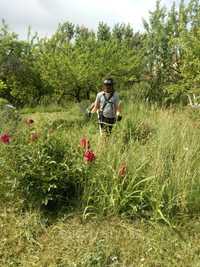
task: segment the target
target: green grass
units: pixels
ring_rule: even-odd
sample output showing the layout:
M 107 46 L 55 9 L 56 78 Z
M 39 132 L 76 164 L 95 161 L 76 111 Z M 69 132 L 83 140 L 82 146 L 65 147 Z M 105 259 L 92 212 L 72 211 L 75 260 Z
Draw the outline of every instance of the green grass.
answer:
M 0 222 L 1 239 L 0 246 L 0 266 L 4 267 L 13 266 L 36 266 L 40 267 L 49 266 L 70 266 L 90 267 L 99 266 L 118 266 L 122 267 L 137 266 L 157 266 L 168 267 L 175 266 L 196 267 L 200 266 L 199 260 L 200 246 L 200 225 L 198 221 L 182 221 L 177 224 L 177 229 L 181 235 L 164 225 L 153 222 L 137 221 L 127 221 L 123 219 L 111 217 L 104 219 L 98 218 L 87 221 L 83 221 L 82 216 L 78 215 L 66 215 L 55 221 L 49 221 L 36 212 L 27 212 L 16 215 L 16 211 L 11 208 L 2 210 L 1 209 Z
M 26 113 L 31 110 L 21 112 L 23 119 L 16 131 L 16 138 L 34 131 L 39 132 L 42 140 L 46 138 L 44 133 L 47 129 L 52 131 L 52 135 L 68 143 L 76 150 L 79 146 L 79 139 L 84 136 L 90 140 L 91 146 L 96 154 L 96 161 L 88 166 L 88 179 L 81 180 L 83 189 L 80 203 L 67 210 L 58 207 L 57 214 L 47 214 L 33 208 L 29 211 L 24 204 L 24 199 L 16 191 L 17 180 L 11 178 L 14 172 L 10 172 L 10 167 L 1 167 L 0 182 L 0 198 L 1 202 L 0 221 L 1 244 L 0 249 L 0 266 L 118 266 L 200 266 L 199 262 L 200 246 L 199 237 L 200 227 L 198 219 L 200 212 L 200 123 L 198 110 L 193 111 L 187 108 L 165 109 L 144 104 L 130 103 L 124 107 L 123 120 L 116 125 L 110 138 L 103 138 L 99 136 L 95 113 L 91 121 L 86 120 L 78 105 L 69 106 L 66 110 L 52 109 L 37 109 L 32 113 Z M 2 157 L 0 161 L 1 166 L 5 166 L 7 147 L 1 145 L 0 150 Z M 127 171 L 125 176 L 121 177 L 118 172 L 122 163 L 127 165 Z M 29 129 L 24 123 L 25 118 L 33 118 L 35 122 Z
M 57 112 L 61 112 L 65 111 L 65 108 L 54 104 L 52 104 L 50 105 L 44 106 L 42 105 L 34 107 L 25 107 L 22 109 L 20 111 L 21 114 L 27 114 L 40 112 L 41 113 L 48 113 Z

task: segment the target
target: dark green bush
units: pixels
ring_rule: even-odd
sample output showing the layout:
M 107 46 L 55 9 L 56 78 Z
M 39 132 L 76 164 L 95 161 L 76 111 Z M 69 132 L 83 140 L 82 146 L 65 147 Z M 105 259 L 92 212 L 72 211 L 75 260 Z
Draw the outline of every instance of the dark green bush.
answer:
M 87 176 L 87 168 L 83 161 L 82 153 L 78 148 L 74 149 L 64 136 L 55 134 L 53 135 L 39 136 L 38 140 L 30 141 L 27 143 L 29 139 L 26 134 L 20 134 L 21 141 L 18 137 L 15 145 L 14 142 L 8 146 L 7 153 L 4 157 L 7 158 L 7 163 L 12 164 L 12 169 L 13 181 L 16 177 L 19 191 L 20 191 L 26 203 L 30 206 L 40 207 L 43 206 L 51 207 L 72 206 L 79 202 L 82 193 L 84 182 Z

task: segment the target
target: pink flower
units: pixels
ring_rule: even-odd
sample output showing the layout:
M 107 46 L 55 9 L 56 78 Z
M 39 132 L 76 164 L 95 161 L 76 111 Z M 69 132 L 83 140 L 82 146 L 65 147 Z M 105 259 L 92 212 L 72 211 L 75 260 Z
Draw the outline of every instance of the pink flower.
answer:
M 5 144 L 9 144 L 10 142 L 11 137 L 10 136 L 9 134 L 1 134 L 0 137 L 0 141 Z
M 93 151 L 92 150 L 89 150 L 85 151 L 84 155 L 84 159 L 86 162 L 90 162 L 94 161 L 96 157 Z
M 90 143 L 88 139 L 86 138 L 82 138 L 80 141 L 80 147 L 86 150 L 90 148 Z
M 126 175 L 127 171 L 127 167 L 126 163 L 122 163 L 120 166 L 118 174 L 119 176 L 124 177 Z

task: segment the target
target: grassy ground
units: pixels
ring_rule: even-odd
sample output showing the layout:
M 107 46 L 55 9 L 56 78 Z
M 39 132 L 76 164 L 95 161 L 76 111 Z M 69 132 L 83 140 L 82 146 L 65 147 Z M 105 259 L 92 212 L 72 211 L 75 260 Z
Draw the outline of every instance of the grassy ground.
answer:
M 181 266 L 196 267 L 200 266 L 199 255 L 200 257 L 200 224 L 198 220 L 184 221 L 177 223 L 177 227 L 178 233 L 171 229 L 165 225 L 153 222 L 135 221 L 128 221 L 118 218 L 94 219 L 87 221 L 82 221 L 82 216 L 74 215 L 67 215 L 49 224 L 48 220 L 36 212 L 26 212 L 18 215 L 11 209 L 7 209 L 1 211 L 0 220 L 0 230 L 1 234 L 0 251 L 0 266 L 36 266 L 40 267 L 69 266 L 93 267 L 118 266 L 122 267 L 141 266 L 159 266 L 163 267 L 168 266 Z
M 39 109 L 22 111 L 23 119 L 34 118 L 34 126 L 29 130 L 39 132 L 41 137 L 44 128 L 53 129 L 55 135 L 67 140 L 74 147 L 78 147 L 80 138 L 85 136 L 89 139 L 97 157 L 94 169 L 90 178 L 89 183 L 84 185 L 83 206 L 78 211 L 62 213 L 56 217 L 36 210 L 28 210 L 23 205 L 23 199 L 17 199 L 13 204 L 12 194 L 0 192 L 0 266 L 53 266 L 83 266 L 87 267 L 122 266 L 126 267 L 133 266 L 200 266 L 200 224 L 198 219 L 200 208 L 200 118 L 199 112 L 188 109 L 163 109 L 153 106 L 147 106 L 143 104 L 130 104 L 124 107 L 123 121 L 116 126 L 111 137 L 107 141 L 99 137 L 98 128 L 95 118 L 88 122 L 84 118 L 80 111 L 80 106 L 72 105 L 65 110 L 53 109 Z M 118 176 L 118 167 L 124 161 L 127 166 L 127 173 L 124 178 Z M 0 175 L 0 186 L 4 185 L 3 175 Z

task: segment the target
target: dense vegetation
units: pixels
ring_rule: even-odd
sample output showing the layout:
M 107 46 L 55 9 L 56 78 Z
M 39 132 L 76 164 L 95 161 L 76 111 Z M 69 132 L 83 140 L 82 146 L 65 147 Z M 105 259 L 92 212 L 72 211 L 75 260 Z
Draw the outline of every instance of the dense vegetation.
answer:
M 188 110 L 161 110 L 155 106 L 149 106 L 133 102 L 133 98 L 129 99 L 125 97 L 127 104 L 124 108 L 124 120 L 116 125 L 112 135 L 108 140 L 99 136 L 97 125 L 94 120 L 87 121 L 79 109 L 79 105 L 75 104 L 66 112 L 52 113 L 37 113 L 27 120 L 18 120 L 15 111 L 11 112 L 13 119 L 6 117 L 7 111 L 1 111 L 1 122 L 2 132 L 1 136 L 0 153 L 1 159 L 0 163 L 1 193 L 2 199 L 22 198 L 26 206 L 33 207 L 42 207 L 53 208 L 59 212 L 63 209 L 79 208 L 87 217 L 87 214 L 117 215 L 121 214 L 126 217 L 143 216 L 148 219 L 152 217 L 164 220 L 169 224 L 168 219 L 181 216 L 196 216 L 199 212 L 200 191 L 199 180 L 200 171 L 199 158 L 199 120 Z M 86 148 L 86 142 L 90 142 L 90 147 Z
M 60 103 L 65 102 L 69 99 L 81 100 L 90 97 L 91 92 L 96 92 L 101 85 L 102 79 L 106 76 L 113 76 L 117 83 L 118 89 L 131 90 L 137 97 L 168 104 L 176 102 L 184 102 L 184 95 L 191 92 L 198 91 L 200 79 L 199 73 L 200 67 L 199 62 L 200 52 L 200 5 L 198 0 L 192 0 L 186 5 L 182 0 L 178 8 L 174 4 L 169 11 L 158 2 L 155 11 L 150 13 L 149 21 L 144 21 L 144 32 L 135 32 L 131 25 L 117 24 L 112 28 L 101 22 L 96 33 L 85 27 L 66 22 L 59 25 L 57 30 L 50 38 L 40 38 L 29 31 L 27 40 L 20 40 L 15 33 L 11 32 L 3 21 L 0 28 L 0 97 L 5 98 L 17 106 L 34 105 L 39 103 L 46 104 L 53 102 Z
M 115 128 L 111 137 L 106 140 L 100 138 L 95 118 L 88 121 L 80 114 L 79 104 L 74 104 L 65 111 L 53 112 L 37 112 L 30 114 L 27 109 L 22 110 L 21 120 L 16 120 L 17 114 L 9 114 L 9 125 L 5 112 L 1 117 L 2 132 L 8 135 L 1 136 L 0 151 L 0 229 L 1 235 L 0 266 L 73 266 L 98 267 L 111 266 L 198 266 L 199 254 L 199 242 L 200 182 L 199 178 L 200 172 L 199 158 L 200 142 L 199 111 L 188 108 L 161 109 L 155 105 L 139 104 L 134 102 L 134 97 L 128 100 L 129 96 L 122 99 L 128 104 L 124 106 L 124 118 Z M 88 139 L 96 158 L 90 161 L 84 159 L 84 138 Z M 13 115 L 15 124 L 11 123 Z
M 187 93 L 198 93 L 200 81 L 200 5 L 198 0 L 191 0 L 186 6 L 182 0 L 177 10 L 174 4 L 169 11 L 157 3 L 156 10 L 150 13 L 149 22 L 144 21 L 145 32 L 136 34 L 130 25 L 118 24 L 112 29 L 102 22 L 95 33 L 87 28 L 76 26 L 69 22 L 61 24 L 51 38 L 40 38 L 30 32 L 27 40 L 20 40 L 15 33 L 10 32 L 7 25 L 3 21 L 0 30 L 0 242 L 0 266 L 75 266 L 85 267 L 126 266 L 199 266 L 199 255 L 200 173 L 200 129 L 199 110 L 185 107 Z M 105 76 L 110 76 L 114 78 L 122 100 L 123 119 L 115 125 L 111 137 L 99 137 L 95 114 L 89 119 L 84 112 L 94 95 L 98 91 Z M 13 103 L 17 109 L 7 105 Z

